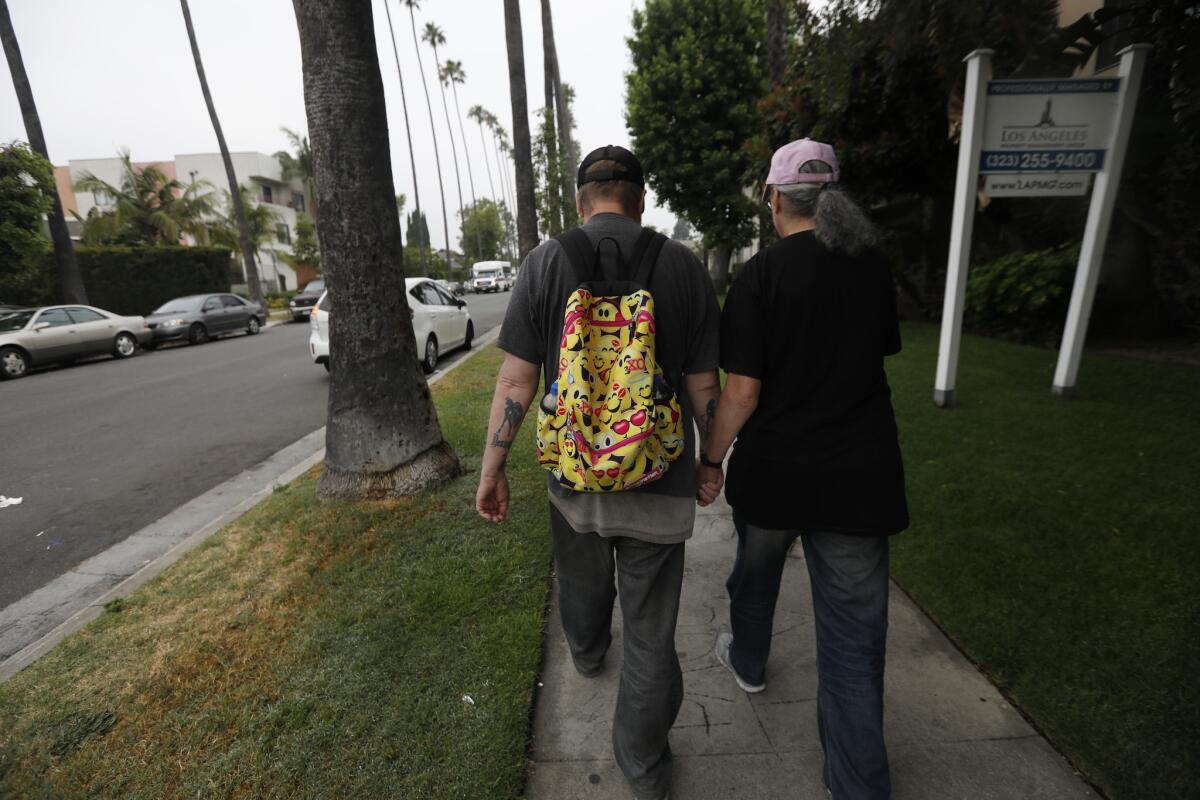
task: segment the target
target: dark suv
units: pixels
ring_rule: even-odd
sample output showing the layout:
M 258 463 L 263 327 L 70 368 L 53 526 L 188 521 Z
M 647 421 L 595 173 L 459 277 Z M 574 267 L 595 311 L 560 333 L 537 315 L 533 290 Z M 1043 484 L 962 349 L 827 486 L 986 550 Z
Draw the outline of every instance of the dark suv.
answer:
M 313 307 L 326 288 L 324 278 L 317 278 L 308 282 L 304 289 L 289 302 L 289 307 L 294 321 L 303 321 L 309 318 Z

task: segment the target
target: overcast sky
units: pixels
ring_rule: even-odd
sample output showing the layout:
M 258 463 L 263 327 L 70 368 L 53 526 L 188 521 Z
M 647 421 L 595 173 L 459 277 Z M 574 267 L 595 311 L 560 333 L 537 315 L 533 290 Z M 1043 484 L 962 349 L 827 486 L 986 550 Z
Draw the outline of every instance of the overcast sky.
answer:
M 118 148 L 129 147 L 136 161 L 168 160 L 181 153 L 216 152 L 216 142 L 197 82 L 179 5 L 169 0 L 7 0 L 43 124 L 51 160 L 58 166 L 74 159 L 114 156 Z M 291 0 L 191 0 L 190 6 L 210 86 L 230 149 L 272 153 L 287 146 L 279 127 L 305 128 L 299 45 Z M 577 137 L 584 152 L 604 144 L 629 144 L 624 117 L 624 75 L 630 62 L 625 41 L 631 30 L 632 9 L 642 0 L 552 0 L 561 76 L 576 88 Z M 495 113 L 512 134 L 502 0 L 425 0 L 417 14 L 418 31 L 430 20 L 443 28 L 448 42 L 439 55 L 462 61 L 468 80 L 459 90 L 463 113 L 477 103 Z M 429 118 L 420 84 L 408 13 L 398 0 L 390 0 L 412 125 L 422 206 L 429 220 L 433 244 L 440 247 L 444 240 Z M 413 191 L 398 83 L 382 0 L 372 2 L 390 125 L 392 168 L 397 192 L 407 194 L 411 211 Z M 544 105 L 540 1 L 521 0 L 530 113 Z M 0 61 L 0 142 L 26 138 L 6 62 Z M 422 56 L 440 141 L 448 141 L 431 51 L 422 43 Z M 449 151 L 441 145 L 452 246 L 458 247 L 457 194 Z M 478 132 L 467 120 L 467 140 L 479 197 L 489 193 Z M 645 221 L 670 233 L 675 218 L 668 210 L 655 208 L 651 197 Z M 470 202 L 465 162 L 461 166 L 465 204 Z

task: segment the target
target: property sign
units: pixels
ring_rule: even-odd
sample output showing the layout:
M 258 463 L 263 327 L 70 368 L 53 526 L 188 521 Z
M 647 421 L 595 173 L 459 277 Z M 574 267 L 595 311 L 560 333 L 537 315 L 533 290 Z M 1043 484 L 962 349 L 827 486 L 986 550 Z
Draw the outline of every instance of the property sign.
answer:
M 1090 183 L 1090 175 L 1086 173 L 1044 173 L 1022 174 L 991 173 L 987 175 L 985 181 L 985 193 L 991 197 L 1062 196 L 1080 196 L 1085 194 Z
M 994 80 L 988 82 L 979 168 L 981 172 L 1021 173 L 1026 172 L 1097 172 L 1104 169 L 1106 153 L 1111 143 L 1121 78 L 1105 79 Z

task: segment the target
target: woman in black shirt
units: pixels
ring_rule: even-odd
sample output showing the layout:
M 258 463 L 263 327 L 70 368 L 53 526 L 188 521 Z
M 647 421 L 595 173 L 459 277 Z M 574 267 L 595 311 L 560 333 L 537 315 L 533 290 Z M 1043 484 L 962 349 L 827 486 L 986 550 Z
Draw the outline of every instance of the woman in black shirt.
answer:
M 876 231 L 860 208 L 837 186 L 838 168 L 832 146 L 805 139 L 788 144 L 774 155 L 765 193 L 780 240 L 745 263 L 729 291 L 722 319 L 721 365 L 729 375 L 702 458 L 700 500 L 710 502 L 722 486 L 721 462 L 736 436 L 725 489 L 738 533 L 737 559 L 727 583 L 732 631 L 718 637 L 717 656 L 746 692 L 763 691 L 776 602 L 788 549 L 800 537 L 811 579 L 817 642 L 819 735 L 826 754 L 823 780 L 835 798 L 887 798 L 891 791 L 882 727 L 888 584 L 888 538 L 909 525 L 901 459 L 883 358 L 900 350 L 894 287 L 886 259 L 873 248 Z

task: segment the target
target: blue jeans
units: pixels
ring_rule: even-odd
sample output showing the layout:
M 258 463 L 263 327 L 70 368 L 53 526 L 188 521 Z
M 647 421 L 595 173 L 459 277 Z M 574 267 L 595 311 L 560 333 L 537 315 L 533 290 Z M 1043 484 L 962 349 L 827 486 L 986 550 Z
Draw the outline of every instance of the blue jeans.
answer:
M 819 682 L 817 704 L 819 735 L 825 754 L 823 780 L 836 800 L 876 800 L 890 797 L 890 779 L 883 733 L 883 686 L 888 618 L 888 537 L 861 537 L 835 533 L 764 529 L 751 525 L 734 509 L 734 521 L 738 536 L 736 562 L 727 583 L 733 641 L 730 651 L 731 663 L 745 682 L 763 684 L 772 636 L 773 619 L 787 553 L 797 537 L 801 539 L 811 582 L 816 635 Z

